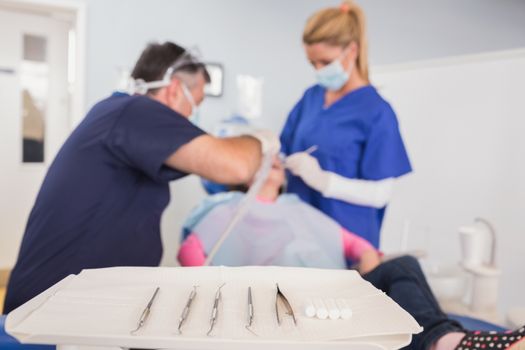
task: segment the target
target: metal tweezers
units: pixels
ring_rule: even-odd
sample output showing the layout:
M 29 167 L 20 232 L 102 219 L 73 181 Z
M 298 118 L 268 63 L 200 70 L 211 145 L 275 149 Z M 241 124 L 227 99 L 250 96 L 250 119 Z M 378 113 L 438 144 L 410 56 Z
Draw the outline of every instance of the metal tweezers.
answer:
M 248 313 L 247 322 L 245 326 L 245 328 L 253 334 L 257 336 L 257 334 L 250 328 L 252 325 L 254 316 L 254 312 L 253 299 L 252 294 L 251 287 L 248 287 L 248 302 L 247 307 Z
M 224 282 L 217 290 L 215 296 L 213 307 L 210 319 L 210 328 L 208 332 L 207 331 L 207 336 L 211 336 L 210 335 L 216 323 L 218 316 L 218 308 L 221 297 L 221 289 L 225 284 Z
M 282 292 L 279 287 L 278 283 L 276 283 L 276 288 L 277 288 L 276 292 L 275 307 L 277 320 L 279 327 L 281 324 L 281 318 L 279 312 L 279 301 L 280 299 L 282 303 L 286 309 L 285 313 L 291 316 L 293 320 L 295 326 L 297 326 L 297 321 L 296 319 L 292 308 L 291 305 L 286 297 Z
M 179 319 L 178 330 L 179 334 L 181 333 L 181 329 L 188 316 L 190 309 L 192 303 L 196 295 L 196 290 L 197 286 L 193 286 L 193 289 L 189 295 L 188 299 Z
M 142 313 L 139 319 L 137 326 L 137 328 L 131 331 L 130 334 L 135 335 L 137 331 L 143 327 L 147 320 L 150 314 L 153 303 L 161 287 L 157 287 L 151 298 Z

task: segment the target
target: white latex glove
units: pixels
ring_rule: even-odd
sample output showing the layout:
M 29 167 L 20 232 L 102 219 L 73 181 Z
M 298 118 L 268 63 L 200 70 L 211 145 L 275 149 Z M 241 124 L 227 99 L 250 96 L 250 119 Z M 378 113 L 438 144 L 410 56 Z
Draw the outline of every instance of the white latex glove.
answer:
M 325 171 L 321 168 L 317 159 L 306 152 L 298 152 L 287 157 L 285 163 L 285 167 L 290 170 L 292 174 L 298 176 L 310 187 L 322 193 L 323 193 L 327 190 L 330 180 L 330 176 L 329 172 Z
M 260 141 L 261 145 L 261 150 L 263 154 L 271 153 L 272 154 L 276 154 L 280 151 L 281 145 L 279 137 L 271 130 L 263 129 L 256 130 L 250 130 L 245 134 L 255 138 Z

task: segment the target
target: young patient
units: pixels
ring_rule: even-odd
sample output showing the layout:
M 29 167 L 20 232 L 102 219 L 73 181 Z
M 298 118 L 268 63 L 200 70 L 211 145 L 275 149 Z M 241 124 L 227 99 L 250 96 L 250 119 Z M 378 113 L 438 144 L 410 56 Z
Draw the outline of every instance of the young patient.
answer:
M 326 268 L 346 268 L 346 260 L 357 262 L 359 271 L 365 273 L 376 267 L 380 261 L 379 254 L 370 243 L 357 235 L 344 229 L 328 216 L 300 200 L 295 194 L 278 194 L 284 181 L 284 170 L 279 161 L 275 160 L 266 181 L 259 192 L 257 199 L 235 227 L 212 261 L 213 265 L 239 266 L 244 265 L 265 265 L 296 266 Z M 235 192 L 228 199 L 210 209 L 196 222 L 188 226 L 192 232 L 182 244 L 178 254 L 178 260 L 182 266 L 198 266 L 203 265 L 207 255 L 226 228 L 235 213 L 236 208 L 245 193 Z
M 294 195 L 285 194 L 279 195 L 279 191 L 284 181 L 284 171 L 277 160 L 260 192 L 257 200 L 225 241 L 212 261 L 213 265 L 239 266 L 244 265 L 267 265 L 327 268 L 346 268 L 345 257 L 357 263 L 358 269 L 365 279 L 383 291 L 414 317 L 425 330 L 414 336 L 412 342 L 406 349 L 417 350 L 499 350 L 504 349 L 525 350 L 524 328 L 505 333 L 468 331 L 442 311 L 427 282 L 417 260 L 409 256 L 404 256 L 381 263 L 379 253 L 364 239 L 342 228 L 323 213 L 301 201 Z M 196 210 L 185 226 L 190 235 L 182 244 L 178 254 L 178 259 L 182 266 L 199 266 L 204 264 L 207 255 L 234 215 L 237 204 L 244 194 L 236 192 L 228 195 L 217 195 Z

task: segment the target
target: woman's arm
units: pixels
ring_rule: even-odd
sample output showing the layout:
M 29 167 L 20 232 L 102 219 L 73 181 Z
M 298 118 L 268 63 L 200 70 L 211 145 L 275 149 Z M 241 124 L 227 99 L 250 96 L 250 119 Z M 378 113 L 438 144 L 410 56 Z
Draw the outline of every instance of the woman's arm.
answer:
M 381 261 L 381 253 L 374 248 L 368 241 L 361 237 L 342 228 L 342 232 L 343 246 L 345 257 L 359 262 L 358 265 L 358 269 L 361 274 L 364 274 L 371 271 L 379 265 Z
M 323 170 L 320 166 L 318 160 L 314 157 L 304 152 L 300 152 L 289 156 L 286 160 L 285 166 L 296 176 L 300 176 L 307 185 L 320 192 L 326 197 L 342 200 L 349 203 L 377 208 L 382 208 L 387 205 L 390 199 L 395 178 L 388 178 L 381 180 L 364 180 L 347 178 L 332 172 Z
M 341 200 L 358 205 L 367 206 L 377 208 L 382 208 L 386 206 L 390 200 L 394 182 L 395 180 L 391 178 L 376 181 L 372 180 L 350 179 L 331 172 L 329 172 L 329 179 L 327 188 L 323 193 L 324 196 Z

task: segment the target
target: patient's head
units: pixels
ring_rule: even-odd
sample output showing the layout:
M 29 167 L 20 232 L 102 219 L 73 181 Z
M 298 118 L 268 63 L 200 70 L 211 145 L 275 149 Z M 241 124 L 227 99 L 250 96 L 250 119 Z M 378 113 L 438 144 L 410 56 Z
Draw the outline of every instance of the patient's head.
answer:
M 276 190 L 277 192 L 283 186 L 285 178 L 285 174 L 284 167 L 277 155 L 274 159 L 272 166 L 267 179 L 262 187 L 268 187 Z
M 258 196 L 268 199 L 275 200 L 279 194 L 282 186 L 284 185 L 285 177 L 285 173 L 283 165 L 278 156 L 275 156 L 273 161 L 272 166 L 269 172 L 266 180 L 259 191 Z M 248 186 L 252 186 L 255 180 L 256 179 L 252 179 L 248 184 Z
M 284 183 L 285 179 L 285 173 L 283 165 L 279 158 L 276 156 L 272 164 L 270 171 L 266 180 L 259 191 L 258 195 L 266 199 L 275 200 L 278 196 Z M 231 187 L 231 190 L 235 190 L 245 192 L 247 192 L 248 188 L 252 186 L 254 182 L 254 178 L 250 182 L 245 185 Z

